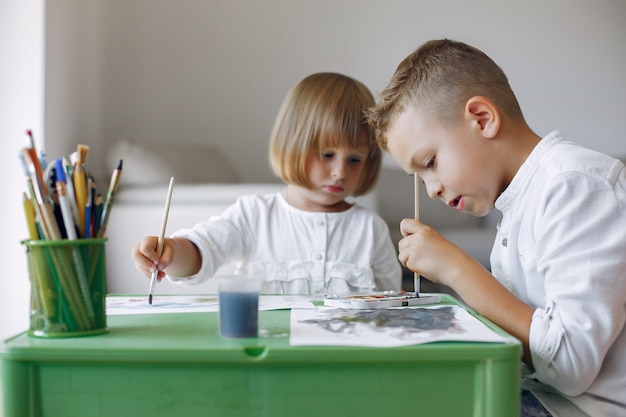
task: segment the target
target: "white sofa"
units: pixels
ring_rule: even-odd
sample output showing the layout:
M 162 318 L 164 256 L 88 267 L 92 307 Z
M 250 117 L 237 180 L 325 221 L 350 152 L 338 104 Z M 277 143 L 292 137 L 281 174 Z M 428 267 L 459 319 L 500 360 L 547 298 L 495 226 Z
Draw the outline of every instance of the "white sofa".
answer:
M 166 145 L 144 147 L 134 142 L 122 141 L 109 149 L 108 164 L 115 166 L 120 157 L 125 161 L 120 188 L 117 193 L 107 229 L 107 272 L 109 293 L 148 293 L 149 281 L 137 272 L 130 258 L 131 249 L 144 235 L 158 235 L 170 176 L 176 177 L 167 227 L 167 235 L 177 229 L 190 226 L 215 214 L 219 214 L 241 195 L 254 193 L 259 194 L 276 192 L 285 186 L 280 183 L 252 183 L 240 181 L 234 168 L 220 152 L 210 147 L 183 148 Z M 495 221 L 493 217 L 480 218 L 458 213 L 437 201 L 429 200 L 423 186 L 420 196 L 420 219 L 436 228 L 446 237 L 486 265 L 495 233 Z M 394 243 L 400 239 L 399 225 L 401 218 L 412 217 L 414 212 L 413 177 L 387 164 L 383 169 L 376 188 L 372 193 L 358 199 L 358 203 L 378 212 L 388 222 Z M 164 280 L 157 287 L 157 293 L 164 294 L 187 293 L 211 293 L 216 291 L 215 279 L 196 286 L 177 285 Z M 407 270 L 405 289 L 411 289 L 412 275 Z M 232 273 L 232 266 L 225 266 L 217 273 L 221 275 Z

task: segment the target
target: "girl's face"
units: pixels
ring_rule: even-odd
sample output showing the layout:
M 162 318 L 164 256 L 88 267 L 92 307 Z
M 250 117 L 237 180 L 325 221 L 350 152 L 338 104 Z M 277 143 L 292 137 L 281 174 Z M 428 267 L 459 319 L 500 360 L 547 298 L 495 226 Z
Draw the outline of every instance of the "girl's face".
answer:
M 353 148 L 340 146 L 338 147 L 326 147 L 320 152 L 313 150 L 307 155 L 306 166 L 306 172 L 310 183 L 311 189 L 289 185 L 287 193 L 288 202 L 295 207 L 308 211 L 335 212 L 344 211 L 351 206 L 344 200 L 352 195 L 360 185 L 367 159 L 368 151 L 367 147 Z
M 493 209 L 495 201 L 506 185 L 504 179 L 502 168 L 502 162 L 495 151 L 497 146 L 494 141 L 481 135 L 479 126 L 463 121 L 457 127 L 447 128 L 434 121 L 425 119 L 415 108 L 411 107 L 397 118 L 389 128 L 387 149 L 395 162 L 408 173 L 419 175 L 425 183 L 429 196 L 433 199 L 439 199 L 445 204 L 457 210 L 479 216 L 485 215 Z

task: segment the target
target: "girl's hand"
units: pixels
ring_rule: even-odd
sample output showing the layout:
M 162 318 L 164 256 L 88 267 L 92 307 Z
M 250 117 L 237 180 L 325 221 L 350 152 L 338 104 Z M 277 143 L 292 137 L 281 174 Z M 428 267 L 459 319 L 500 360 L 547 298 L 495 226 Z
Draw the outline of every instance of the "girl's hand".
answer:
M 404 238 L 398 243 L 399 253 L 398 257 L 402 265 L 434 282 L 453 287 L 449 279 L 456 275 L 452 273 L 467 256 L 461 249 L 443 237 L 433 228 L 413 219 L 405 219 L 401 222 L 400 229 Z
M 169 238 L 164 238 L 163 243 L 163 249 L 160 259 L 157 255 L 156 250 L 157 252 L 158 237 L 154 236 L 147 236 L 140 241 L 133 249 L 131 253 L 131 257 L 138 271 L 148 278 L 151 278 L 153 271 L 158 270 L 157 278 L 159 282 L 166 275 L 164 271 L 172 262 L 174 258 L 175 248 L 173 239 Z

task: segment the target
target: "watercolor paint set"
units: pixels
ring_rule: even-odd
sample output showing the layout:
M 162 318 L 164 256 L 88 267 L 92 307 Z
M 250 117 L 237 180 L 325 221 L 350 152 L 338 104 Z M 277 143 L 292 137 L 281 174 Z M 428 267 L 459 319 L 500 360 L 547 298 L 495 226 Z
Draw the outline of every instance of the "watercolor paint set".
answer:
M 416 298 L 414 292 L 392 292 L 386 291 L 386 292 L 362 294 L 357 294 L 345 296 L 327 296 L 324 300 L 324 306 L 345 308 L 362 309 L 374 309 L 398 307 L 410 307 L 427 304 L 435 304 L 441 301 L 440 295 L 434 294 L 421 294 Z

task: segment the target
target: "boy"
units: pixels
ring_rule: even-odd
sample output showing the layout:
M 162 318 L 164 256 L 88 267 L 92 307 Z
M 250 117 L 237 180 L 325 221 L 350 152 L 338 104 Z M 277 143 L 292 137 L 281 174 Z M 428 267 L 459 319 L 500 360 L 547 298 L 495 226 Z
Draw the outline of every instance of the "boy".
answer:
M 408 268 L 455 290 L 469 306 L 521 340 L 524 347 L 523 387 L 531 391 L 535 397 L 525 392 L 522 398 L 522 415 L 585 416 L 626 415 L 626 170 L 620 161 L 568 142 L 556 130 L 542 139 L 528 127 L 504 72 L 484 53 L 461 42 L 437 40 L 425 43 L 401 63 L 380 97 L 379 104 L 368 111 L 368 121 L 376 133 L 377 141 L 405 171 L 421 177 L 431 197 L 464 212 L 481 217 L 496 207 L 502 214 L 491 256 L 491 273 L 434 230 L 416 220 L 404 219 L 400 226 L 404 237 L 399 243 L 399 260 Z M 537 397 L 540 413 L 528 412 Z

